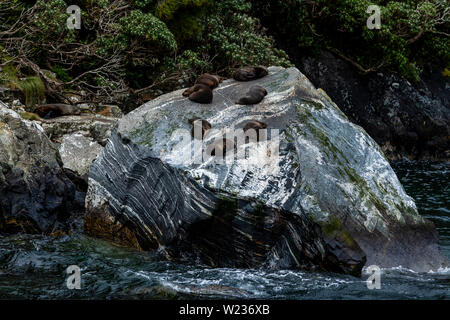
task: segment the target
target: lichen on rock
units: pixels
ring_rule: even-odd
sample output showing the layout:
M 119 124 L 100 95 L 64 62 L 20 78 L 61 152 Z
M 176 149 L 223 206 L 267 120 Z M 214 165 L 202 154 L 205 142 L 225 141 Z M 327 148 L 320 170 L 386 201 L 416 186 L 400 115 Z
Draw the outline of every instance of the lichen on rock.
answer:
M 125 226 L 144 250 L 160 250 L 168 259 L 198 261 L 214 266 L 241 267 L 307 268 L 359 274 L 364 264 L 376 264 L 382 267 L 402 266 L 421 271 L 439 268 L 445 261 L 440 252 L 434 227 L 417 213 L 414 201 L 407 195 L 378 145 L 358 126 L 350 122 L 323 90 L 315 88 L 308 79 L 295 68 L 269 67 L 269 76 L 247 83 L 226 80 L 215 89 L 212 104 L 200 105 L 183 98 L 180 90 L 158 97 L 126 115 L 118 124 L 105 148 L 91 167 L 86 205 L 89 217 L 108 217 Z M 194 160 L 196 141 L 190 139 L 190 125 L 187 120 L 195 116 L 207 120 L 213 127 L 206 136 L 203 148 L 233 129 L 242 129 L 249 120 L 259 120 L 268 124 L 268 141 L 255 143 L 237 144 L 235 152 L 227 153 L 221 164 L 215 157 L 207 157 L 198 162 Z M 269 93 L 260 104 L 246 106 L 237 105 L 233 102 L 255 84 L 265 87 Z M 247 150 L 247 157 L 235 157 Z M 102 230 L 101 236 L 114 239 Z M 189 140 L 179 133 L 187 132 Z

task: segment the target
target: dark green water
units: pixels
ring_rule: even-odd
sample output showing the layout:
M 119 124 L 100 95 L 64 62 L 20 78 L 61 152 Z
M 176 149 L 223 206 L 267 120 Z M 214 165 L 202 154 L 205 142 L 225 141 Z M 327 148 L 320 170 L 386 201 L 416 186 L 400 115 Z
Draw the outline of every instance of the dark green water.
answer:
M 450 268 L 436 273 L 417 273 L 399 268 L 382 270 L 380 290 L 369 290 L 366 285 L 367 274 L 363 274 L 362 278 L 329 273 L 319 273 L 283 270 L 277 271 L 233 269 L 212 269 L 196 266 L 154 261 L 150 255 L 114 246 L 106 242 L 79 235 L 56 238 L 40 236 L 22 235 L 0 238 L 0 299 L 99 299 L 204 298 L 293 299 L 450 299 Z M 442 164 L 418 163 L 400 163 L 394 167 L 408 194 L 414 197 L 421 213 L 434 222 L 440 234 L 441 247 L 446 255 L 450 258 L 450 163 Z M 70 265 L 78 265 L 81 269 L 81 290 L 69 290 L 66 286 L 66 268 Z

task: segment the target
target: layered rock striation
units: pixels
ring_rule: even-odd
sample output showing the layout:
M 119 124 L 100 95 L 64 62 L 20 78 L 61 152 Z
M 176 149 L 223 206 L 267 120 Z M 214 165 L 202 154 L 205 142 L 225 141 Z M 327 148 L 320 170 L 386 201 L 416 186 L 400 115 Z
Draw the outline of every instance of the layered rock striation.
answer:
M 402 266 L 421 271 L 440 268 L 445 262 L 438 245 L 438 235 L 432 223 L 419 215 L 414 202 L 405 192 L 380 148 L 362 128 L 350 122 L 323 90 L 315 88 L 308 79 L 295 68 L 269 67 L 269 76 L 250 82 L 225 81 L 215 89 L 212 104 L 201 105 L 182 97 L 180 90 L 158 97 L 126 115 L 119 122 L 105 148 L 91 166 L 86 204 L 85 231 L 89 234 L 141 249 L 157 251 L 169 259 L 204 263 L 216 267 L 244 267 L 305 268 L 359 274 L 364 265 L 375 264 L 381 267 Z M 244 95 L 253 84 L 263 86 L 269 92 L 260 104 L 243 106 L 235 104 L 236 98 Z M 242 129 L 251 119 L 266 123 L 265 141 L 243 140 Z M 227 149 L 224 161 L 217 156 L 212 157 L 203 152 L 213 142 L 222 140 L 224 136 L 234 141 L 234 150 Z M 196 117 L 206 120 L 213 126 L 202 141 L 192 139 L 190 119 Z

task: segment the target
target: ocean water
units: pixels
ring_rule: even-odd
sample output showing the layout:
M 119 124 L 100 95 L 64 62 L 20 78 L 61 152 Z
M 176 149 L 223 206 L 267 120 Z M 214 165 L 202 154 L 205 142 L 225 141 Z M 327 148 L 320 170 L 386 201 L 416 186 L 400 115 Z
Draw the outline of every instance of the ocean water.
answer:
M 259 269 L 235 269 L 221 268 L 217 269 L 155 260 L 150 254 L 116 246 L 104 241 L 80 235 L 57 237 L 29 235 L 0 236 L 0 299 L 193 299 L 340 299 L 450 299 L 450 268 L 431 273 L 417 273 L 403 268 L 381 269 L 381 289 L 368 290 L 366 280 L 369 275 L 365 271 L 361 278 L 331 273 L 284 270 L 270 271 Z M 440 243 L 443 251 L 450 259 L 450 163 L 405 162 L 393 165 L 408 194 L 415 198 L 420 213 L 435 223 L 440 235 Z M 71 264 L 81 267 L 81 290 L 68 290 L 66 283 L 67 275 L 66 270 Z

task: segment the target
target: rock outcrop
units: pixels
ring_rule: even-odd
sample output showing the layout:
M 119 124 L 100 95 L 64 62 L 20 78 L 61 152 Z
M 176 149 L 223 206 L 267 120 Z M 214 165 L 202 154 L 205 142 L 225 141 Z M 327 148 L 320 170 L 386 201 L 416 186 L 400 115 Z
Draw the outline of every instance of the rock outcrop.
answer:
M 180 90 L 158 97 L 130 113 L 120 120 L 105 148 L 91 166 L 86 204 L 85 232 L 144 250 L 156 250 L 169 259 L 194 261 L 222 267 L 246 267 L 305 268 L 359 274 L 364 264 L 376 264 L 384 268 L 399 265 L 416 270 L 436 269 L 445 263 L 438 245 L 438 235 L 433 225 L 419 215 L 414 202 L 405 192 L 380 148 L 363 129 L 349 121 L 323 90 L 315 88 L 306 77 L 294 68 L 270 67 L 268 77 L 245 83 L 227 80 L 214 90 L 214 101 L 208 105 L 197 104 L 183 97 Z M 227 149 L 225 162 L 217 161 L 218 157 L 209 157 L 199 152 L 231 129 L 242 129 L 249 120 L 259 120 L 267 124 L 267 141 L 240 143 L 241 132 L 232 153 Z M 265 88 L 269 93 L 259 105 L 238 106 L 233 102 L 255 84 Z M 191 138 L 191 126 L 188 120 L 195 117 L 207 120 L 212 126 L 203 143 Z
M 76 172 L 79 176 L 87 181 L 87 177 L 91 164 L 103 148 L 103 147 L 91 138 L 90 137 L 86 137 L 81 133 L 75 133 L 73 134 L 65 135 L 63 136 L 59 150 L 62 162 L 64 167 Z
M 77 210 L 81 210 L 84 198 L 80 198 L 74 185 L 64 172 L 58 150 L 46 136 L 42 127 L 36 122 L 24 120 L 0 101 L 0 232 L 5 233 L 25 232 L 30 233 L 47 233 L 70 232 L 71 228 L 71 219 Z
M 87 186 L 87 177 L 91 163 L 103 148 L 112 131 L 113 127 L 117 122 L 119 118 L 114 117 L 99 115 L 84 114 L 80 116 L 64 116 L 51 119 L 41 119 L 37 120 L 44 130 L 45 133 L 58 149 L 63 163 L 63 168 L 71 170 L 76 177 L 84 180 Z
M 41 121 L 41 124 L 47 136 L 54 142 L 58 144 L 62 142 L 64 136 L 76 134 L 81 134 L 85 137 L 96 142 L 104 147 L 109 136 L 110 137 L 112 129 L 117 122 L 118 118 L 102 116 L 103 115 L 87 115 L 83 114 L 82 116 L 65 116 Z
M 390 160 L 400 160 L 405 157 L 411 160 L 423 159 L 448 161 L 450 157 L 450 99 L 449 80 L 442 77 L 442 70 L 435 69 L 425 70 L 421 76 L 421 80 L 417 83 L 411 83 L 400 77 L 392 74 L 374 73 L 360 76 L 353 66 L 330 53 L 324 52 L 319 57 L 298 59 L 296 64 L 305 75 L 317 86 L 323 88 L 348 117 L 353 122 L 362 126 L 381 147 Z

